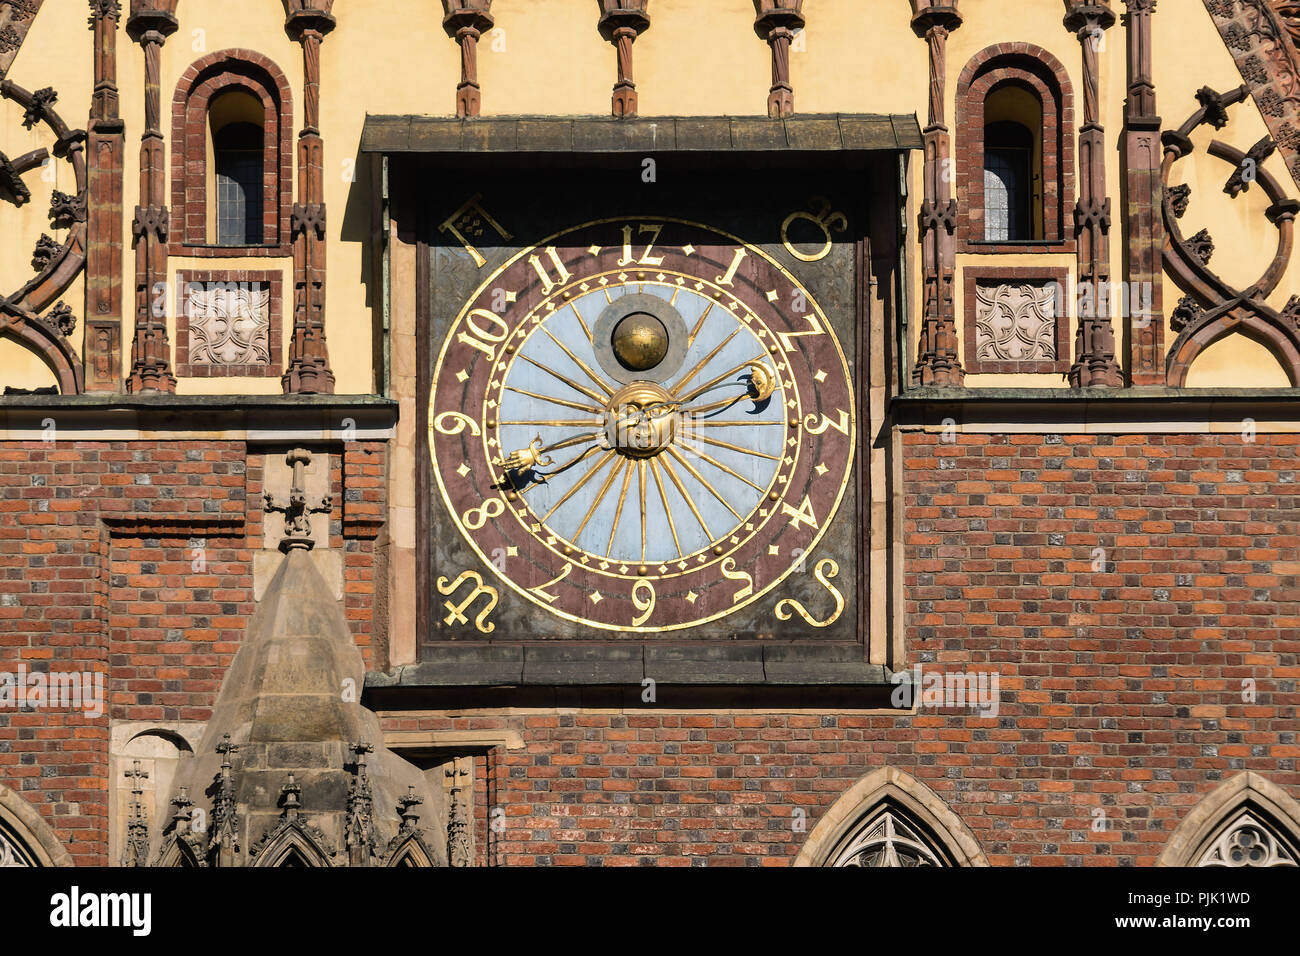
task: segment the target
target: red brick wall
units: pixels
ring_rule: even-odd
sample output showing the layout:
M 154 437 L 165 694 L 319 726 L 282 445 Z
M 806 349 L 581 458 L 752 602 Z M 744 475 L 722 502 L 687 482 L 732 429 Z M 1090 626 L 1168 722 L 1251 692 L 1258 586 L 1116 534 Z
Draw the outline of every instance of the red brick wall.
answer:
M 907 661 L 946 670 L 998 670 L 1001 710 L 993 720 L 950 709 L 897 717 L 881 715 L 628 713 L 392 718 L 403 727 L 457 730 L 513 728 L 524 736 L 524 750 L 495 750 L 494 792 L 507 826 L 492 845 L 501 864 L 785 865 L 808 836 L 792 828 L 793 809 L 806 809 L 808 833 L 828 807 L 861 776 L 888 763 L 925 781 L 965 821 L 994 865 L 1151 865 L 1190 808 L 1222 780 L 1243 769 L 1256 770 L 1300 797 L 1297 742 L 1300 508 L 1298 436 L 1111 436 L 965 435 L 946 445 L 934 435 L 905 435 Z M 1257 700 L 1243 704 L 1244 678 L 1256 680 Z M 1106 570 L 1091 570 L 1098 546 L 1105 550 Z M 1097 807 L 1105 813 L 1107 830 L 1092 829 Z M 488 762 L 479 761 L 481 795 Z
M 205 720 L 253 610 L 252 557 L 262 544 L 261 453 L 239 441 L 143 441 L 139 442 L 0 442 L 0 670 L 15 672 L 20 661 L 52 670 L 105 671 L 106 714 L 96 720 L 67 710 L 0 708 L 0 782 L 30 799 L 79 863 L 104 864 L 106 855 L 109 720 Z M 331 522 L 331 546 L 344 549 L 348 617 L 363 654 L 368 657 L 372 621 L 353 607 L 372 587 L 373 540 L 347 540 L 338 517 Z M 344 455 L 364 460 L 364 469 L 384 468 L 384 443 L 348 443 Z M 340 454 L 330 456 L 336 517 L 348 492 Z M 382 485 L 361 487 L 352 496 L 360 509 L 382 509 Z

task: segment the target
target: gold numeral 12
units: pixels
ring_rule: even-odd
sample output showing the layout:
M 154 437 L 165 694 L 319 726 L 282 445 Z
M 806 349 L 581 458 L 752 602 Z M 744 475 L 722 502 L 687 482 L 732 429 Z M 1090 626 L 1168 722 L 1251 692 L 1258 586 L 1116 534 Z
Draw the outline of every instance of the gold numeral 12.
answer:
M 651 251 L 663 227 L 663 224 L 640 224 L 638 228 L 639 234 L 644 235 L 649 234 L 650 239 L 639 259 L 634 259 L 632 247 L 632 241 L 633 229 L 631 225 L 622 226 L 623 238 L 623 256 L 617 263 L 621 268 L 634 263 L 652 267 L 661 265 L 664 260 L 664 256 L 650 256 Z

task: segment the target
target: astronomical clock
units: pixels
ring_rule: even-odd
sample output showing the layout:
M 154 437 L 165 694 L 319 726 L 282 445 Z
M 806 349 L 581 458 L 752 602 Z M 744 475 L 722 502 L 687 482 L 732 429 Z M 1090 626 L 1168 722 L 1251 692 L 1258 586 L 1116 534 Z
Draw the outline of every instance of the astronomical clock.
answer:
M 862 209 L 850 189 L 830 180 L 764 191 L 743 177 L 701 172 L 676 189 L 606 169 L 536 177 L 532 190 L 512 177 L 478 179 L 457 204 L 434 208 L 427 276 L 430 307 L 422 342 L 427 373 L 427 640 L 763 640 L 784 636 L 856 640 L 865 516 L 860 504 L 860 264 L 866 243 L 854 239 Z

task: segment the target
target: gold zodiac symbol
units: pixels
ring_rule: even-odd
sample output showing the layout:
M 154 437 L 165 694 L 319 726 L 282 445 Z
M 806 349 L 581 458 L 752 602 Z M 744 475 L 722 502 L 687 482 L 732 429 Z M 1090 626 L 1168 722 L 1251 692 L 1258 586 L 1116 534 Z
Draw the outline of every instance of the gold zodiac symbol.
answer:
M 515 451 L 503 459 L 499 458 L 493 460 L 493 465 L 508 471 L 522 471 L 538 466 L 546 466 L 551 464 L 554 459 L 543 454 L 543 442 L 540 435 L 529 443 L 527 448 Z
M 483 505 L 477 508 L 469 508 L 461 516 L 464 525 L 471 530 L 479 530 L 484 526 L 487 520 L 496 518 L 503 514 L 505 509 L 504 503 L 498 497 L 486 500 Z
M 656 603 L 656 593 L 653 585 L 649 580 L 640 579 L 633 585 L 632 596 L 632 601 L 637 610 L 645 612 L 639 616 L 634 617 L 632 622 L 633 626 L 639 626 L 647 620 L 652 613 Z M 641 598 L 639 592 L 644 588 L 649 590 L 649 598 Z
M 748 572 L 737 570 L 735 558 L 729 557 L 721 562 L 721 573 L 725 579 L 745 582 L 744 586 L 733 594 L 733 604 L 742 600 L 753 593 L 753 578 Z
M 805 262 L 817 261 L 828 254 L 832 246 L 831 231 L 842 232 L 847 228 L 847 220 L 843 213 L 832 210 L 830 202 L 823 197 L 812 197 L 809 201 L 812 212 L 798 210 L 788 215 L 781 224 L 780 233 L 785 249 L 794 257 Z M 824 244 L 819 251 L 811 255 L 802 253 L 795 249 L 788 237 L 788 231 L 793 222 L 800 219 L 813 223 L 821 230 L 824 236 Z
M 797 601 L 788 598 L 778 602 L 775 608 L 775 616 L 780 620 L 785 621 L 791 619 L 792 611 L 796 613 L 808 624 L 814 627 L 823 628 L 833 624 L 841 615 L 845 606 L 845 601 L 841 592 L 828 580 L 837 576 L 839 572 L 838 564 L 832 559 L 826 558 L 818 562 L 814 569 L 814 576 L 834 596 L 835 610 L 825 621 L 818 621 Z
M 453 604 L 452 600 L 445 601 L 444 605 L 448 611 L 443 623 L 450 625 L 454 623 L 468 624 L 465 612 L 481 593 L 488 596 L 489 601 L 480 611 L 475 619 L 475 626 L 482 633 L 491 633 L 495 628 L 494 624 L 485 620 L 494 609 L 499 601 L 499 592 L 494 588 L 484 584 L 481 574 L 472 570 L 465 570 L 450 584 L 445 576 L 440 577 L 436 584 L 438 590 L 442 595 L 451 596 L 466 580 L 473 581 L 474 587 L 459 605 Z
M 483 224 L 490 226 L 504 241 L 513 238 L 481 205 L 482 193 L 476 193 L 455 211 L 438 227 L 440 231 L 450 233 L 471 256 L 477 267 L 482 268 L 487 261 L 464 233 L 469 232 L 473 238 L 484 233 Z
M 440 434 L 449 435 L 461 434 L 468 425 L 471 436 L 476 437 L 481 434 L 479 427 L 470 417 L 460 412 L 448 411 L 437 415 L 434 419 L 434 427 Z M 449 418 L 452 422 L 451 426 L 444 423 Z

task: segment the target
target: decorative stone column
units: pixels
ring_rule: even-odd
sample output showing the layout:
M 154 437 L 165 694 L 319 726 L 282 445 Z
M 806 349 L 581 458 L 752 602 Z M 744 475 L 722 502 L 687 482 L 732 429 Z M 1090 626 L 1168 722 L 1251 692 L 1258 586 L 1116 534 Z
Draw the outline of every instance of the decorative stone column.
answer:
M 790 80 L 790 48 L 795 33 L 804 27 L 805 21 L 801 11 L 803 0 L 758 0 L 759 13 L 755 25 L 755 31 L 770 45 L 772 81 L 768 99 L 768 115 L 772 118 L 782 118 L 793 114 L 793 92 Z
M 1124 383 L 1115 355 L 1115 343 L 1110 318 L 1110 285 L 1109 240 L 1111 201 L 1106 195 L 1104 130 L 1099 121 L 1099 53 L 1105 30 L 1114 25 L 1115 15 L 1107 4 L 1066 0 L 1065 26 L 1077 34 L 1082 49 L 1084 118 L 1079 133 L 1079 195 L 1074 212 L 1077 243 L 1077 279 L 1079 290 L 1076 300 L 1078 319 L 1074 361 L 1068 376 L 1073 387 L 1119 387 Z
M 165 200 L 166 175 L 165 156 L 160 111 L 160 54 L 164 41 L 179 27 L 175 14 L 177 0 L 133 0 L 126 31 L 132 40 L 140 44 L 145 54 L 145 125 L 140 148 L 140 205 L 136 206 L 132 229 L 136 260 L 135 281 L 135 322 L 131 370 L 126 385 L 129 392 L 175 392 L 175 379 L 170 369 L 170 350 L 166 322 L 169 215 Z
M 1162 148 L 1160 140 L 1161 119 L 1156 112 L 1155 88 L 1152 79 L 1151 19 L 1157 0 L 1125 0 L 1127 11 L 1124 18 L 1127 39 L 1128 93 L 1125 111 L 1124 154 L 1126 184 L 1125 276 L 1129 290 L 1129 374 L 1133 385 L 1164 384 L 1165 376 L 1162 288 L 1162 252 L 1165 239 L 1161 211 L 1163 199 L 1161 180 Z M 1145 314 L 1136 314 L 1139 305 Z
M 461 80 L 457 87 L 456 100 L 456 115 L 461 118 L 480 115 L 481 96 L 477 73 L 477 43 L 483 33 L 493 28 L 494 20 L 490 14 L 491 0 L 444 0 L 446 15 L 443 22 L 444 30 L 457 41 L 461 51 Z
M 637 116 L 637 95 L 633 79 L 632 51 L 634 39 L 649 27 L 648 0 L 600 0 L 602 12 L 599 25 L 602 35 L 616 46 L 618 78 L 613 90 L 612 101 L 612 115 L 617 118 Z
M 122 243 L 123 192 L 125 125 L 120 117 L 116 72 L 116 33 L 122 9 L 119 0 L 90 0 L 91 22 L 94 33 L 94 84 L 88 129 L 87 231 L 84 344 L 82 351 L 85 390 L 89 392 L 114 392 L 120 388 L 121 362 L 123 248 Z
M 912 372 L 913 385 L 963 385 L 964 373 L 958 355 L 954 305 L 956 200 L 951 197 L 950 135 L 945 123 L 946 38 L 963 23 L 955 0 L 912 0 L 914 32 L 927 41 L 929 53 L 929 88 L 928 121 L 923 133 L 925 155 L 923 172 L 924 190 L 920 221 L 923 256 L 924 307 L 916 362 Z
M 334 392 L 334 377 L 329 365 L 325 334 L 326 280 L 326 209 L 323 196 L 323 140 L 320 130 L 320 49 L 324 36 L 334 28 L 335 21 L 330 12 L 334 0 L 285 0 L 288 13 L 285 30 L 302 46 L 304 63 L 304 98 L 303 125 L 298 138 L 298 197 L 291 214 L 294 267 L 294 322 L 287 369 L 281 380 L 285 392 L 309 394 Z

